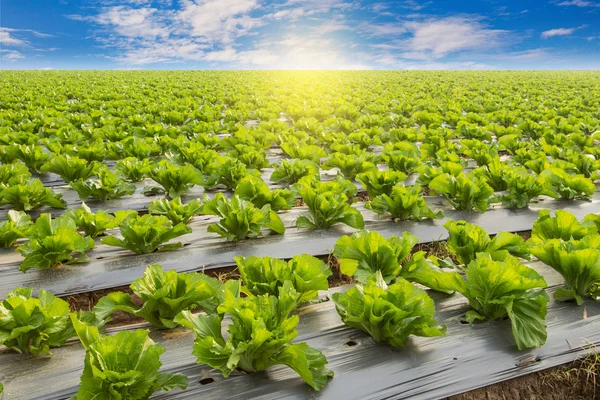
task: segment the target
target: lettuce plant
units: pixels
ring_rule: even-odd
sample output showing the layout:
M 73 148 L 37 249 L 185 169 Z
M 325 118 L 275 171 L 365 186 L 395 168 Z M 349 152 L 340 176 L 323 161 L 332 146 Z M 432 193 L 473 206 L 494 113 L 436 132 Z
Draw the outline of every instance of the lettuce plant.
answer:
M 531 238 L 527 241 L 531 245 L 543 245 L 544 243 L 553 239 L 559 239 L 563 241 L 581 240 L 588 236 L 594 236 L 598 234 L 598 227 L 593 221 L 590 215 L 580 222 L 577 219 L 572 213 L 562 210 L 556 210 L 554 218 L 549 210 L 539 210 L 537 220 L 533 223 Z
M 75 222 L 67 215 L 52 219 L 51 214 L 42 214 L 36 221 L 27 241 L 18 247 L 17 250 L 25 258 L 19 267 L 23 273 L 32 268 L 39 269 L 46 269 L 63 264 L 70 264 L 86 262 L 89 258 L 84 254 L 95 246 L 92 238 L 83 236 L 77 232 Z
M 259 177 L 260 171 L 248 169 L 246 165 L 234 158 L 221 156 L 214 161 L 212 165 L 205 174 L 202 179 L 202 185 L 207 189 L 211 189 L 221 184 L 230 190 L 235 190 L 239 182 L 247 176 L 251 175 Z
M 181 166 L 176 165 L 171 163 L 167 160 L 163 160 L 149 170 L 148 176 L 162 187 L 170 198 L 178 197 L 186 193 L 195 185 L 202 185 L 202 174 L 194 167 L 188 164 Z
M 316 164 L 320 163 L 320 159 L 327 156 L 327 153 L 319 146 L 310 144 L 287 142 L 283 142 L 280 146 L 283 152 L 290 157 L 296 159 L 305 160 L 309 160 Z
M 139 159 L 135 157 L 129 157 L 119 160 L 118 160 L 115 168 L 127 181 L 132 182 L 139 182 L 145 179 L 148 175 L 152 166 L 149 160 L 145 158 L 143 159 Z
M 116 399 L 147 400 L 157 390 L 168 391 L 178 388 L 183 389 L 187 388 L 188 382 L 187 377 L 181 374 L 171 374 L 158 372 L 161 366 L 160 356 L 165 350 L 161 344 L 156 343 L 149 338 L 149 330 L 122 331 L 113 336 L 102 336 L 97 328 L 86 324 L 79 320 L 76 316 L 72 314 L 71 319 L 77 335 L 86 351 L 83 372 L 79 389 L 74 399 L 78 400 L 97 399 Z
M 366 189 L 368 194 L 371 198 L 385 194 L 390 195 L 394 186 L 405 181 L 407 177 L 405 173 L 399 171 L 389 170 L 384 171 L 376 170 L 371 171 L 359 174 L 355 178 L 362 183 L 364 189 Z
M 545 182 L 551 186 L 553 191 L 557 193 L 559 198 L 564 199 L 582 199 L 587 200 L 596 192 L 596 187 L 590 179 L 586 178 L 582 175 L 570 175 L 562 169 L 554 168 L 550 168 L 545 170 L 540 174 L 540 178 Z
M 7 214 L 7 220 L 0 222 L 0 247 L 8 248 L 13 246 L 18 239 L 27 237 L 30 233 L 33 227 L 30 216 L 23 211 L 9 210 Z
M 454 288 L 468 299 L 472 309 L 466 313 L 466 321 L 503 319 L 508 316 L 511 322 L 513 335 L 519 350 L 535 347 L 540 347 L 545 343 L 547 336 L 545 318 L 547 311 L 548 294 L 544 291 L 548 284 L 536 271 L 522 264 L 514 257 L 508 256 L 502 261 L 494 261 L 489 254 L 480 253 L 476 259 L 470 262 L 465 271 L 466 281 L 454 281 L 460 283 Z M 452 275 L 461 276 L 456 273 L 447 273 Z
M 293 193 L 286 189 L 275 189 L 271 191 L 268 186 L 260 177 L 252 176 L 247 176 L 240 181 L 235 189 L 234 194 L 238 196 L 243 200 L 249 201 L 254 204 L 257 208 L 261 208 L 265 205 L 269 204 L 273 211 L 288 210 L 297 204 Z
M 193 199 L 188 202 L 189 203 L 183 204 L 180 197 L 177 197 L 171 200 L 163 199 L 156 199 L 151 202 L 148 207 L 148 212 L 153 215 L 161 215 L 165 216 L 175 225 L 181 223 L 186 224 L 191 221 L 193 216 L 200 214 L 202 207 L 201 201 L 197 199 Z
M 382 153 L 379 158 L 380 161 L 386 163 L 391 170 L 399 171 L 408 174 L 414 172 L 421 162 L 418 149 L 414 143 L 411 143 L 402 141 L 393 144 L 389 144 L 385 146 Z
M 88 161 L 75 156 L 65 155 L 54 155 L 42 168 L 42 172 L 51 172 L 60 176 L 66 184 L 74 181 L 81 180 L 85 180 L 93 176 L 95 176 L 100 164 L 96 162 L 88 162 Z
M 62 194 L 57 194 L 49 188 L 44 187 L 44 185 L 39 179 L 35 178 L 26 182 L 21 183 L 1 189 L 0 190 L 0 205 L 4 205 L 9 204 L 13 208 L 17 210 L 30 211 L 45 205 L 53 208 L 62 209 L 66 208 L 66 203 L 62 198 Z
M 305 254 L 295 256 L 287 262 L 273 257 L 235 257 L 235 261 L 245 286 L 246 291 L 254 295 L 261 295 L 268 294 L 276 296 L 279 294 L 279 288 L 284 286 L 288 280 L 299 296 L 298 302 L 302 303 L 311 300 L 317 296 L 319 290 L 328 290 L 328 277 L 332 274 L 327 264 L 317 258 Z
M 439 167 L 431 166 L 425 164 L 421 164 L 416 170 L 419 174 L 417 179 L 417 183 L 423 185 L 428 185 L 433 179 L 442 174 L 446 173 L 452 176 L 457 176 L 461 175 L 464 169 L 463 165 L 459 163 L 448 161 L 441 162 Z
M 46 152 L 42 146 L 31 144 L 32 145 L 18 144 L 10 148 L 9 153 L 11 153 L 12 157 L 23 162 L 31 172 L 41 173 L 44 172 L 42 167 L 53 157 L 47 152 Z
M 105 211 L 100 210 L 94 213 L 91 210 L 85 203 L 82 203 L 81 207 L 76 209 L 67 211 L 65 214 L 73 220 L 78 229 L 83 231 L 85 235 L 93 238 L 103 234 L 106 230 L 115 228 L 120 223 L 113 215 L 109 214 Z
M 500 197 L 504 207 L 510 209 L 527 207 L 530 201 L 541 195 L 545 195 L 551 197 L 556 198 L 557 196 L 550 188 L 548 184 L 539 178 L 531 175 L 525 170 L 515 169 L 505 173 L 505 181 L 507 185 L 507 193 Z
M 455 279 L 461 279 L 457 274 L 446 273 L 431 264 L 426 260 L 424 251 L 417 252 L 411 255 L 412 250 L 418 239 L 413 235 L 407 232 L 403 233 L 402 237 L 392 236 L 386 239 L 378 233 L 361 230 L 349 236 L 342 236 L 335 244 L 333 254 L 339 259 L 341 272 L 355 279 L 364 284 L 376 278 L 376 274 L 381 274 L 383 280 L 387 285 L 399 277 L 412 282 L 416 282 L 437 291 L 444 292 L 452 292 L 456 286 Z
M 503 191 L 508 189 L 508 185 L 506 181 L 506 174 L 511 170 L 510 167 L 500 161 L 499 157 L 495 157 L 487 164 L 477 168 L 472 171 L 473 175 L 484 180 L 486 183 L 496 191 Z
M 274 365 L 282 364 L 288 366 L 298 373 L 303 380 L 317 391 L 323 388 L 333 373 L 325 367 L 327 360 L 321 352 L 303 343 L 290 343 L 298 334 L 296 328 L 299 321 L 298 315 L 289 315 L 297 306 L 297 295 L 288 283 L 279 289 L 279 296 L 265 295 L 242 298 L 236 298 L 230 293 L 226 293 L 224 302 L 218 307 L 218 314 L 193 316 L 189 311 L 182 312 L 175 321 L 193 330 L 196 336 L 193 351 L 199 364 L 207 364 L 211 367 L 220 370 L 226 378 L 235 370 L 241 370 L 250 373 L 265 370 Z M 228 326 L 229 335 L 226 341 L 221 332 L 224 313 L 231 316 L 232 323 Z
M 236 144 L 233 149 L 228 152 L 227 155 L 235 158 L 241 162 L 249 168 L 257 170 L 261 170 L 265 168 L 269 167 L 270 164 L 266 157 L 266 152 L 262 149 L 258 149 L 252 146 L 240 144 Z
M 78 193 L 79 197 L 83 200 L 91 197 L 99 201 L 103 201 L 120 198 L 126 195 L 130 195 L 134 193 L 136 189 L 135 185 L 132 183 L 125 182 L 122 178 L 116 175 L 106 167 L 100 167 L 97 172 L 97 178 L 94 179 L 74 181 L 69 184 Z
M 46 290 L 41 289 L 37 297 L 33 297 L 33 288 L 18 288 L 7 294 L 6 299 L 0 303 L 0 344 L 16 352 L 34 354 L 50 354 L 50 348 L 62 346 L 70 338 L 76 334 L 69 318 L 70 310 L 68 302 L 56 297 Z M 97 320 L 93 313 L 85 312 L 79 312 L 79 318 L 100 327 L 103 326 L 103 321 Z
M 358 174 L 367 172 L 377 170 L 377 166 L 370 160 L 374 157 L 369 153 L 358 156 L 341 153 L 333 153 L 328 160 L 323 163 L 323 168 L 326 169 L 338 168 L 345 179 L 354 180 Z
M 448 220 L 444 225 L 449 234 L 447 242 L 449 251 L 456 256 L 459 263 L 465 266 L 469 265 L 471 261 L 475 260 L 477 253 L 488 253 L 493 260 L 502 261 L 509 255 L 526 259 L 529 259 L 529 249 L 522 237 L 516 234 L 505 232 L 500 232 L 492 238 L 488 234 L 486 230 L 478 226 L 462 221 L 458 221 Z
M 15 162 L 11 163 L 5 164 L 0 165 L 0 190 L 12 186 L 25 183 L 31 179 L 31 174 L 27 168 L 20 162 Z
M 367 332 L 375 341 L 389 344 L 396 347 L 403 346 L 407 338 L 411 335 L 427 337 L 441 336 L 445 335 L 447 327 L 438 323 L 434 317 L 435 306 L 433 301 L 424 290 L 401 278 L 397 279 L 395 283 L 388 286 L 381 277 L 381 273 L 377 272 L 375 282 L 371 281 L 364 285 L 357 285 L 342 293 L 334 293 L 331 298 L 343 322 L 349 326 Z
M 120 222 L 119 226 L 121 238 L 114 236 L 107 236 L 102 238 L 101 242 L 108 245 L 127 249 L 137 254 L 145 254 L 157 251 L 167 251 L 179 248 L 183 245 L 180 242 L 164 245 L 163 244 L 177 237 L 191 232 L 191 228 L 182 223 L 174 224 L 165 216 L 160 215 L 158 216 L 148 214 L 140 216 L 137 212 L 125 211 L 118 211 L 114 214 Z
M 391 214 L 392 219 L 396 221 L 409 220 L 420 221 L 424 219 L 436 219 L 444 217 L 442 211 L 435 212 L 430 209 L 424 198 L 420 186 L 416 184 L 407 188 L 402 184 L 398 184 L 392 188 L 390 195 L 384 194 L 374 197 L 370 202 L 366 204 L 366 208 L 370 209 L 381 216 L 387 213 Z
M 231 199 L 226 198 L 222 193 L 217 193 L 211 201 L 206 197 L 202 210 L 202 214 L 213 215 L 221 218 L 219 222 L 209 225 L 208 232 L 216 233 L 230 241 L 235 241 L 247 238 L 254 238 L 262 235 L 262 229 L 266 228 L 278 234 L 284 234 L 285 228 L 280 218 L 271 208 L 268 204 L 259 209 L 250 202 L 242 199 L 235 194 Z
M 355 228 L 362 228 L 364 225 L 363 217 L 360 211 L 350 205 L 347 196 L 343 192 L 331 190 L 325 185 L 321 185 L 317 184 L 316 187 L 304 182 L 298 184 L 295 188 L 307 206 L 310 214 L 309 216 L 300 216 L 296 221 L 296 227 L 306 227 L 316 229 L 323 229 L 328 228 L 337 223 L 343 223 Z
M 429 188 L 436 193 L 443 195 L 447 200 L 456 210 L 467 211 L 475 211 L 482 213 L 486 211 L 494 191 L 485 181 L 476 177 L 465 176 L 463 173 L 455 177 L 445 173 L 433 179 L 429 184 Z
M 297 183 L 301 178 L 308 177 L 311 179 L 319 177 L 319 170 L 314 162 L 309 160 L 291 159 L 285 159 L 276 165 L 269 181 L 279 183 L 279 182 L 293 184 Z
M 531 253 L 543 262 L 558 272 L 565 280 L 565 287 L 558 289 L 555 293 L 555 297 L 562 300 L 575 299 L 578 305 L 583 305 L 583 297 L 587 296 L 597 299 L 600 295 L 600 250 L 597 245 L 592 248 L 586 240 L 564 242 L 559 239 L 551 239 L 542 245 L 536 246 L 531 248 Z
M 121 292 L 113 292 L 101 298 L 93 310 L 98 317 L 103 319 L 116 311 L 123 311 L 143 318 L 154 326 L 161 328 L 174 328 L 178 325 L 174 321 L 175 316 L 184 310 L 193 310 L 200 308 L 208 313 L 214 313 L 219 302 L 219 297 L 223 297 L 224 286 L 216 279 L 200 273 L 178 273 L 174 270 L 164 272 L 160 265 L 154 264 L 147 267 L 142 278 L 135 280 L 130 286 L 134 294 L 143 301 L 143 305 L 139 308 L 128 294 Z M 239 293 L 239 281 L 232 280 L 227 283 L 227 288 Z

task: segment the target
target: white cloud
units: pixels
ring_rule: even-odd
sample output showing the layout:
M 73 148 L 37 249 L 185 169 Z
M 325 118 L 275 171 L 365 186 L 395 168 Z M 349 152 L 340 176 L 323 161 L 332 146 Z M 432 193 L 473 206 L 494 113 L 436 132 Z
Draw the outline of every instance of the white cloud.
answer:
M 415 0 L 407 0 L 403 2 L 401 6 L 405 8 L 407 8 L 413 11 L 419 11 L 423 9 L 427 6 L 432 3 L 432 1 L 428 1 L 424 3 L 420 3 Z
M 211 42 L 231 43 L 235 38 L 247 34 L 249 30 L 262 25 L 261 19 L 250 17 L 249 13 L 258 8 L 259 4 L 257 0 L 183 0 L 181 9 L 176 18 L 179 22 L 189 26 L 192 28 L 190 35 Z
M 122 36 L 133 37 L 148 37 L 167 36 L 169 33 L 169 29 L 162 25 L 161 17 L 156 8 L 131 8 L 124 6 L 115 6 L 105 10 L 94 18 L 97 23 L 105 25 L 111 25 L 114 29 L 116 33 Z
M 559 6 L 566 6 L 587 7 L 600 7 L 600 3 L 584 0 L 570 0 L 568 1 L 564 1 L 557 4 Z
M 23 59 L 24 57 L 21 53 L 15 50 L 11 50 L 1 49 L 0 52 L 0 58 L 5 60 L 14 61 L 19 59 Z
M 397 22 L 399 23 L 393 22 L 389 23 L 382 23 L 378 24 L 366 23 L 360 24 L 357 29 L 369 37 L 384 37 L 389 38 L 393 36 L 397 36 L 405 33 L 407 30 L 403 23 Z
M 409 51 L 414 52 L 428 54 L 433 58 L 440 58 L 460 51 L 478 49 L 483 47 L 487 48 L 499 46 L 509 31 L 489 29 L 478 20 L 476 19 L 464 17 L 447 17 L 449 18 L 427 20 L 420 22 L 413 21 L 405 23 L 404 26 L 410 33 L 413 36 L 405 41 L 405 46 Z
M 541 38 L 546 39 L 557 36 L 568 36 L 573 34 L 576 30 L 585 28 L 587 26 L 585 25 L 581 25 L 581 26 L 573 28 L 557 28 L 548 30 L 541 33 Z
M 28 41 L 21 39 L 15 37 L 11 35 L 11 32 L 14 32 L 14 30 L 9 28 L 4 28 L 0 27 L 0 43 L 2 43 L 2 45 L 9 46 L 24 46 L 28 44 Z

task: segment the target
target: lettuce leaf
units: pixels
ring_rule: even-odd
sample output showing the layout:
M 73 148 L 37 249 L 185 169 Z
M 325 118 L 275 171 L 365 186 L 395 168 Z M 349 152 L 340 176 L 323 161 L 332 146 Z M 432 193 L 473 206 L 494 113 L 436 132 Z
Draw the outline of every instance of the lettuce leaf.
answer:
M 32 268 L 39 269 L 47 269 L 64 263 L 69 264 L 86 262 L 89 258 L 84 254 L 94 247 L 94 240 L 89 237 L 85 237 L 78 233 L 74 222 L 67 214 L 52 220 L 51 214 L 42 214 L 36 221 L 33 229 L 30 234 L 30 240 L 19 246 L 17 250 L 25 258 L 19 267 L 23 273 Z
M 226 378 L 236 369 L 250 373 L 264 370 L 274 365 L 281 364 L 287 365 L 299 374 L 304 381 L 316 390 L 322 389 L 329 378 L 333 376 L 333 372 L 325 368 L 327 361 L 323 354 L 304 343 L 290 344 L 298 333 L 296 329 L 300 318 L 296 315 L 288 315 L 297 307 L 297 295 L 288 283 L 279 289 L 279 296 L 265 295 L 242 298 L 235 298 L 231 293 L 226 293 L 224 302 L 218 307 L 219 314 L 193 316 L 189 311 L 184 311 L 178 315 L 175 321 L 193 330 L 196 336 L 193 352 L 199 364 L 206 364 L 221 371 Z M 231 316 L 232 324 L 228 326 L 229 336 L 225 341 L 221 329 L 224 312 Z
M 279 294 L 279 288 L 289 281 L 299 296 L 298 303 L 302 303 L 311 300 L 317 296 L 319 290 L 327 290 L 329 287 L 327 278 L 332 274 L 327 264 L 317 258 L 306 254 L 294 256 L 288 262 L 272 257 L 234 257 L 247 292 L 257 295 L 271 294 L 275 296 Z
M 167 251 L 182 247 L 180 242 L 167 245 L 163 244 L 177 237 L 191 232 L 191 228 L 182 223 L 174 224 L 165 216 L 158 216 L 147 214 L 140 216 L 135 212 L 128 211 L 124 212 L 118 210 L 115 214 L 118 220 L 122 220 L 119 225 L 121 238 L 112 235 L 101 238 L 101 242 L 108 245 L 125 248 L 137 254 L 144 254 L 151 253 L 155 251 Z
M 161 266 L 156 263 L 147 267 L 142 278 L 135 280 L 130 286 L 135 295 L 143 301 L 143 305 L 139 308 L 128 294 L 121 292 L 113 292 L 101 298 L 93 310 L 98 317 L 103 319 L 116 311 L 123 311 L 143 318 L 151 324 L 160 328 L 174 328 L 178 325 L 174 321 L 176 315 L 185 310 L 194 310 L 198 307 L 208 313 L 213 313 L 220 302 L 219 298 L 224 296 L 223 291 L 227 289 L 239 293 L 239 282 L 232 280 L 225 286 L 216 279 L 200 273 L 178 273 L 174 270 L 164 272 Z
M 102 336 L 98 329 L 79 320 L 76 316 L 72 315 L 71 320 L 77 334 L 86 350 L 83 373 L 81 377 L 81 383 L 75 399 L 79 400 L 98 399 L 117 399 L 146 400 L 155 392 L 159 390 L 168 391 L 176 388 L 187 389 L 188 381 L 187 377 L 181 374 L 170 374 L 157 372 L 161 368 L 160 355 L 165 351 L 163 346 L 149 339 L 149 330 L 122 331 L 113 336 Z
M 403 346 L 409 335 L 429 337 L 445 335 L 447 328 L 436 321 L 434 316 L 435 306 L 433 301 L 424 290 L 401 278 L 391 285 L 386 285 L 378 271 L 378 278 L 375 284 L 372 280 L 367 284 L 353 287 L 343 293 L 334 293 L 331 298 L 335 305 L 338 313 L 346 325 L 367 332 L 375 341 L 389 344 L 396 347 Z
M 231 241 L 241 240 L 245 238 L 254 238 L 262 235 L 262 229 L 267 228 L 278 234 L 284 234 L 285 228 L 279 216 L 272 210 L 268 204 L 259 209 L 249 202 L 241 199 L 235 194 L 230 200 L 221 193 L 217 193 L 211 201 L 206 197 L 202 209 L 202 214 L 215 215 L 221 218 L 219 222 L 209 225 L 208 232 L 213 232 Z

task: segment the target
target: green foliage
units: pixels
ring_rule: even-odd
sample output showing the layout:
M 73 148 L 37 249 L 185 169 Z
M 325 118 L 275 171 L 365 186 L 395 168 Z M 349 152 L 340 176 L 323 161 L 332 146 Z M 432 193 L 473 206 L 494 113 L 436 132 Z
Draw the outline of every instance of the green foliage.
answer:
M 32 172 L 40 173 L 44 172 L 42 167 L 51 159 L 51 155 L 45 151 L 43 147 L 36 145 L 17 144 L 10 148 L 9 152 L 13 159 L 17 159 L 23 162 L 28 169 Z
M 18 288 L 7 294 L 5 300 L 0 303 L 0 344 L 16 352 L 34 354 L 50 354 L 50 348 L 62 346 L 70 338 L 76 335 L 69 317 L 70 309 L 68 303 L 45 290 L 41 289 L 37 297 L 33 297 L 33 288 Z M 103 322 L 96 319 L 92 313 L 80 312 L 79 317 L 97 326 L 102 326 Z
M 130 286 L 134 294 L 143 301 L 142 306 L 138 306 L 127 293 L 119 292 L 112 292 L 100 299 L 92 311 L 102 320 L 116 311 L 123 311 L 143 318 L 154 326 L 161 328 L 174 328 L 178 325 L 174 321 L 175 317 L 182 311 L 200 308 L 208 313 L 214 313 L 224 294 L 224 290 L 231 290 L 235 293 L 239 292 L 239 282 L 232 280 L 227 283 L 226 287 L 216 279 L 200 273 L 178 273 L 174 270 L 164 272 L 161 266 L 156 263 L 147 267 L 142 278 L 135 280 Z
M 376 169 L 356 175 L 356 180 L 362 183 L 363 187 L 367 190 L 368 195 L 372 198 L 385 194 L 390 195 L 394 186 L 405 181 L 407 177 L 405 173 L 398 171 L 391 170 L 381 171 Z
M 122 331 L 113 336 L 107 336 L 101 335 L 97 328 L 86 324 L 73 315 L 71 319 L 76 332 L 86 351 L 83 373 L 81 377 L 81 383 L 75 399 L 79 400 L 98 399 L 114 399 L 147 400 L 157 390 L 168 391 L 176 388 L 185 389 L 188 383 L 187 377 L 181 374 L 170 374 L 157 372 L 161 368 L 160 356 L 164 351 L 164 347 L 150 339 L 148 330 Z
M 297 302 L 301 303 L 311 300 L 317 296 L 319 290 L 328 290 L 328 277 L 332 274 L 327 264 L 320 260 L 307 254 L 292 257 L 288 262 L 272 257 L 235 257 L 235 261 L 248 293 L 255 295 L 263 295 L 267 294 L 277 296 L 281 287 L 289 282 L 299 296 Z
M 456 210 L 467 211 L 475 211 L 482 213 L 487 210 L 491 197 L 495 191 L 483 180 L 474 176 L 466 176 L 463 174 L 456 176 L 452 176 L 446 173 L 444 173 L 433 179 L 429 184 L 429 188 L 433 191 L 444 196 L 448 201 Z
M 247 176 L 255 176 L 260 177 L 260 172 L 256 170 L 247 169 L 246 165 L 236 159 L 229 157 L 219 157 L 214 162 L 202 179 L 202 185 L 207 189 L 211 189 L 221 184 L 230 190 L 235 190 L 239 182 Z
M 188 164 L 181 166 L 176 165 L 171 163 L 167 160 L 162 160 L 148 172 L 148 176 L 162 187 L 170 198 L 174 198 L 179 197 L 189 191 L 192 186 L 202 184 L 202 174 L 194 167 Z
M 90 197 L 100 201 L 105 201 L 111 199 L 115 199 L 120 198 L 126 195 L 130 195 L 134 193 L 136 189 L 134 184 L 126 182 L 121 178 L 113 173 L 106 167 L 100 167 L 97 172 L 97 179 L 94 179 L 74 181 L 69 184 L 78 194 L 80 199 L 84 200 Z
M 347 196 L 341 191 L 331 190 L 336 188 L 336 185 L 330 185 L 322 184 L 318 182 L 312 185 L 305 182 L 300 182 L 295 188 L 307 206 L 310 214 L 309 216 L 300 216 L 296 221 L 296 227 L 306 227 L 316 229 L 323 229 L 328 228 L 337 223 L 343 223 L 355 228 L 362 228 L 364 225 L 363 217 L 359 210 L 352 207 L 348 202 Z
M 108 229 L 113 229 L 119 224 L 116 218 L 105 211 L 100 210 L 94 213 L 91 210 L 85 203 L 82 203 L 81 207 L 77 209 L 67 211 L 66 215 L 72 219 L 78 229 L 83 231 L 86 236 L 96 237 L 104 233 Z
M 65 155 L 54 155 L 48 162 L 43 165 L 42 170 L 44 172 L 51 172 L 60 176 L 66 184 L 78 180 L 85 180 L 96 175 L 99 165 L 97 162 L 88 162 L 88 161 L 75 156 Z
M 240 144 L 236 144 L 233 149 L 228 152 L 227 155 L 236 159 L 241 162 L 247 167 L 251 169 L 260 170 L 269 167 L 270 164 L 267 159 L 265 151 L 262 149 L 258 149 L 252 146 Z
M 454 162 L 448 161 L 441 162 L 439 167 L 430 166 L 423 164 L 416 169 L 419 174 L 417 179 L 417 183 L 424 185 L 429 185 L 432 180 L 438 176 L 446 173 L 452 176 L 457 176 L 461 175 L 464 168 L 462 164 Z
M 183 204 L 180 197 L 177 197 L 171 200 L 163 199 L 156 199 L 151 202 L 148 207 L 148 212 L 153 215 L 161 215 L 165 216 L 175 225 L 181 223 L 186 224 L 191 221 L 192 217 L 201 213 L 202 205 L 201 201 L 197 199 L 193 199 L 188 202 L 189 203 Z
M 84 254 L 95 246 L 92 238 L 82 236 L 77 232 L 75 222 L 67 215 L 52 219 L 51 214 L 41 214 L 35 222 L 34 227 L 29 235 L 30 240 L 20 245 L 17 249 L 24 258 L 19 268 L 23 273 L 32 268 L 39 269 L 48 269 L 63 264 L 70 264 L 86 262 L 89 258 Z
M 503 261 L 510 255 L 522 258 L 529 259 L 529 249 L 522 237 L 516 234 L 505 232 L 500 232 L 491 239 L 486 230 L 476 225 L 471 224 L 464 221 L 458 221 L 448 220 L 444 225 L 449 234 L 447 243 L 449 251 L 456 256 L 460 264 L 467 266 L 475 259 L 478 253 L 488 253 L 493 260 L 499 261 Z
M 252 176 L 248 176 L 240 180 L 235 189 L 234 194 L 240 197 L 240 199 L 248 201 L 254 204 L 258 209 L 268 204 L 273 211 L 288 210 L 297 204 L 293 193 L 286 189 L 276 189 L 271 191 L 268 186 L 260 177 Z
M 193 330 L 196 336 L 193 353 L 197 358 L 197 362 L 220 370 L 226 378 L 236 369 L 250 373 L 264 370 L 274 365 L 282 364 L 288 366 L 298 373 L 303 380 L 316 390 L 323 389 L 329 377 L 333 377 L 333 372 L 325 368 L 327 361 L 321 352 L 310 347 L 305 343 L 290 343 L 298 334 L 296 328 L 300 318 L 296 315 L 288 315 L 297 307 L 297 295 L 289 284 L 279 289 L 279 296 L 266 295 L 243 298 L 235 298 L 231 293 L 226 293 L 224 302 L 218 307 L 219 314 L 193 316 L 189 311 L 183 311 L 175 321 Z M 228 326 L 229 335 L 226 341 L 222 335 L 221 328 L 224 312 L 231 316 L 232 324 Z
M 135 157 L 129 157 L 119 160 L 118 160 L 115 168 L 127 181 L 132 182 L 139 182 L 145 179 L 148 175 L 152 166 L 148 159 L 139 159 Z
M 444 217 L 442 211 L 435 212 L 430 209 L 425 200 L 420 186 L 416 184 L 407 188 L 402 184 L 398 184 L 392 189 L 390 194 L 383 194 L 372 199 L 365 207 L 370 209 L 380 216 L 389 213 L 393 219 L 397 221 L 408 220 L 420 221 L 424 219 L 436 219 Z
M 191 228 L 182 223 L 174 224 L 165 216 L 160 215 L 158 216 L 148 214 L 140 216 L 135 212 L 125 211 L 118 211 L 114 214 L 120 222 L 119 226 L 121 238 L 114 236 L 106 236 L 101 239 L 102 243 L 112 246 L 121 247 L 129 250 L 137 254 L 145 254 L 157 251 L 167 251 L 176 249 L 182 246 L 181 242 L 164 245 L 163 244 L 177 237 L 191 232 Z
M 535 198 L 541 195 L 544 195 L 556 198 L 556 194 L 549 188 L 549 185 L 540 178 L 530 175 L 525 169 L 515 169 L 505 173 L 505 180 L 508 192 L 502 195 L 501 199 L 503 206 L 509 209 L 520 208 L 525 208 Z
M 590 217 L 585 219 L 580 223 L 572 213 L 562 210 L 556 210 L 553 218 L 549 210 L 540 210 L 538 218 L 534 223 L 532 229 L 531 237 L 528 242 L 534 245 L 539 245 L 544 243 L 553 239 L 559 239 L 563 241 L 580 240 L 589 235 L 594 235 L 598 233 L 598 228 Z
M 0 247 L 8 248 L 13 246 L 18 239 L 28 237 L 33 227 L 30 216 L 22 211 L 9 210 L 7 214 L 7 220 L 0 222 Z
M 289 142 L 281 143 L 281 148 L 285 154 L 294 159 L 307 160 L 311 161 L 316 164 L 320 164 L 320 159 L 327 156 L 327 153 L 320 147 L 316 145 Z
M 25 183 L 31 179 L 31 174 L 27 168 L 20 162 L 14 162 L 0 165 L 0 190 L 11 186 Z
M 319 171 L 314 162 L 309 160 L 291 159 L 289 160 L 285 159 L 278 163 L 270 177 L 271 182 L 294 184 L 298 182 L 301 178 L 308 177 L 311 179 L 319 177 Z
M 209 225 L 208 232 L 216 233 L 230 241 L 235 241 L 247 238 L 255 238 L 262 235 L 262 229 L 266 228 L 278 234 L 282 234 L 286 231 L 281 220 L 268 204 L 259 209 L 250 202 L 241 199 L 239 196 L 235 195 L 230 199 L 226 198 L 222 193 L 217 193 L 211 201 L 206 197 L 202 209 L 202 214 L 213 215 L 220 217 L 220 221 Z
M 434 318 L 435 308 L 434 302 L 423 289 L 418 288 L 411 283 L 401 278 L 388 287 L 380 278 L 376 283 L 371 281 L 367 284 L 353 287 L 343 293 L 334 293 L 331 298 L 335 305 L 338 313 L 346 325 L 367 332 L 375 341 L 389 344 L 396 347 L 403 346 L 409 335 L 428 337 L 441 336 L 445 335 L 447 327 L 439 324 Z
M 39 179 L 35 178 L 26 182 L 21 183 L 1 189 L 0 190 L 0 205 L 8 205 L 17 210 L 30 211 L 45 205 L 54 208 L 62 209 L 66 208 L 66 202 L 62 199 L 62 195 L 54 192 L 49 188 L 45 188 L 43 183 Z
M 447 273 L 429 264 L 425 257 L 425 251 L 420 251 L 411 255 L 413 247 L 418 241 L 417 237 L 405 231 L 401 237 L 393 236 L 386 239 L 378 233 L 361 230 L 349 236 L 343 236 L 336 242 L 333 253 L 339 259 L 341 272 L 355 279 L 364 284 L 377 278 L 377 274 L 381 274 L 381 279 L 387 284 L 400 277 L 412 282 L 416 282 L 437 291 L 446 292 L 452 292 L 456 286 L 456 279 L 460 280 L 460 276 L 453 273 Z
M 587 200 L 596 192 L 596 187 L 590 179 L 586 178 L 582 175 L 570 175 L 562 169 L 554 168 L 550 168 L 545 170 L 540 174 L 540 178 L 545 182 L 550 185 L 560 198 L 565 199 L 582 199 Z
M 345 179 L 354 180 L 358 174 L 360 174 L 371 171 L 377 170 L 377 166 L 372 162 L 370 160 L 374 157 L 368 153 L 364 153 L 359 156 L 353 155 L 349 155 L 342 153 L 333 153 L 328 160 L 323 163 L 323 168 L 326 169 L 338 168 Z
M 516 258 L 509 256 L 502 261 L 495 261 L 487 254 L 483 253 L 470 263 L 465 271 L 466 282 L 455 288 L 468 299 L 473 310 L 468 311 L 466 315 L 466 321 L 503 319 L 508 316 L 511 322 L 513 335 L 519 350 L 535 347 L 540 347 L 545 343 L 547 336 L 545 320 L 547 309 L 548 296 L 544 289 L 547 285 L 544 279 L 534 270 L 520 263 Z

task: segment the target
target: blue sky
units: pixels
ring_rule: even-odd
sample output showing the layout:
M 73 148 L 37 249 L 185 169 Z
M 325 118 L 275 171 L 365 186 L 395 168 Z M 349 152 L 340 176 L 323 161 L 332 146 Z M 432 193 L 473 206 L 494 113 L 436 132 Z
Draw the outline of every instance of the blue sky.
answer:
M 600 1 L 584 0 L 490 0 L 468 1 L 405 0 L 401 1 L 333 0 L 109 0 L 81 1 L 2 0 L 0 7 L 0 68 L 5 69 L 600 69 Z

